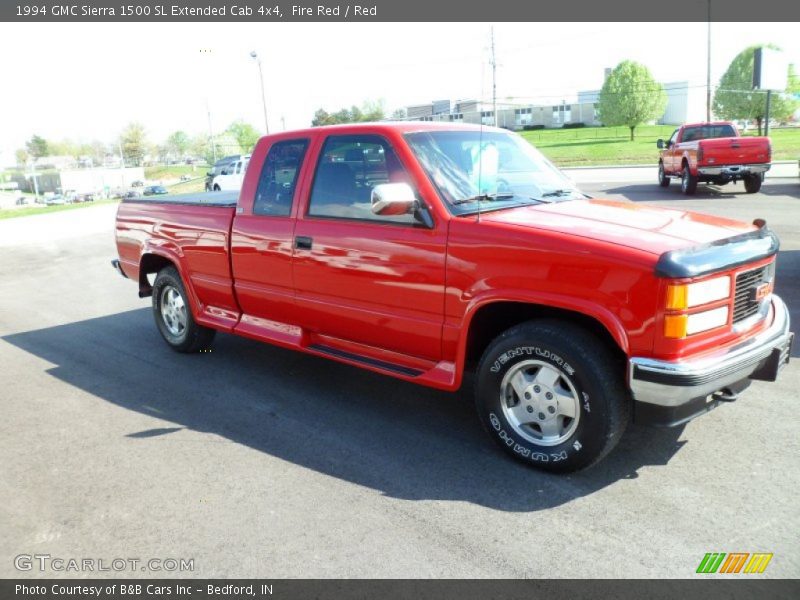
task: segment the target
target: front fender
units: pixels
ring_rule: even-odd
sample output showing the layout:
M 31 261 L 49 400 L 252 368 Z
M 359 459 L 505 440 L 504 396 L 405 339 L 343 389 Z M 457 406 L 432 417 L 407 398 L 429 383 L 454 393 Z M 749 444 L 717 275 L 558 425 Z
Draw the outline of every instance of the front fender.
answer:
M 564 310 L 590 318 L 599 323 L 608 333 L 623 353 L 628 355 L 630 347 L 627 331 L 615 314 L 601 305 L 584 299 L 544 292 L 536 292 L 528 290 L 505 291 L 501 294 L 489 291 L 473 298 L 468 305 L 463 319 L 458 348 L 458 364 L 463 366 L 465 359 L 470 328 L 474 317 L 480 309 L 492 303 L 507 302 L 514 302 Z

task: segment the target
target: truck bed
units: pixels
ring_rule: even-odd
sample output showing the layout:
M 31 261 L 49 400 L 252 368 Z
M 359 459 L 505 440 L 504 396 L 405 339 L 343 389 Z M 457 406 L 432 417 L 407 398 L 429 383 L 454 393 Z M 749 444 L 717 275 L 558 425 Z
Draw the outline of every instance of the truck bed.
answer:
M 178 194 L 144 196 L 139 198 L 122 199 L 122 203 L 137 203 L 160 204 L 183 205 L 200 205 L 229 207 L 233 207 L 237 206 L 239 191 L 226 191 L 224 192 L 205 192 Z
M 116 223 L 116 236 L 121 268 L 126 276 L 140 283 L 140 295 L 147 295 L 150 285 L 146 274 L 155 273 L 167 260 L 180 264 L 200 302 L 202 311 L 208 311 L 205 316 L 221 329 L 230 329 L 238 319 L 239 309 L 234 297 L 230 255 L 230 234 L 238 192 L 210 192 L 206 193 L 127 199 L 119 205 Z M 140 274 L 140 256 L 143 267 Z

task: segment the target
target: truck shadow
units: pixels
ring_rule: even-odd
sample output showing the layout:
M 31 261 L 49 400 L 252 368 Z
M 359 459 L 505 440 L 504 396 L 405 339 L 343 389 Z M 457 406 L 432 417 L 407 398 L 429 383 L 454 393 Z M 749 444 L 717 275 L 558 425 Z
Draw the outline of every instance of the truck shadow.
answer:
M 593 191 L 594 196 L 601 197 L 605 194 L 617 195 L 634 202 L 646 201 L 651 202 L 662 201 L 666 202 L 687 201 L 709 199 L 729 199 L 747 203 L 755 198 L 766 196 L 787 196 L 800 199 L 800 185 L 796 182 L 766 183 L 757 194 L 751 195 L 746 193 L 741 182 L 724 186 L 719 186 L 699 184 L 695 194 L 687 196 L 680 192 L 679 182 L 673 181 L 669 187 L 661 188 L 655 183 L 612 184 L 608 187 L 603 186 L 601 191 Z
M 152 428 L 124 434 L 133 443 L 150 443 L 164 435 L 187 435 L 187 431 L 210 433 L 304 467 L 403 499 L 464 501 L 503 511 L 536 511 L 553 507 L 595 492 L 622 479 L 635 478 L 641 467 L 666 465 L 685 442 L 678 440 L 683 428 L 657 429 L 631 426 L 616 450 L 599 465 L 585 472 L 563 476 L 544 474 L 507 458 L 483 432 L 472 407 L 470 381 L 457 394 L 444 393 L 317 358 L 228 335 L 218 335 L 212 353 L 180 356 L 167 348 L 154 329 L 150 309 L 137 310 L 8 336 L 1 339 L 56 366 L 47 371 L 54 377 L 117 406 L 155 417 Z

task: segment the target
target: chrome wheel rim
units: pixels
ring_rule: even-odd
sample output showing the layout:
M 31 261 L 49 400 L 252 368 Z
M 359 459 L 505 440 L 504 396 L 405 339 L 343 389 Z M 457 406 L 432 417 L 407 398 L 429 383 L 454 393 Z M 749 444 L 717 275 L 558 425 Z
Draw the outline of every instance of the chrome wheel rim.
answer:
M 162 320 L 168 331 L 174 336 L 178 337 L 182 335 L 186 329 L 187 323 L 187 315 L 185 302 L 181 294 L 174 286 L 168 285 L 162 290 L 160 300 L 160 312 Z
M 501 383 L 501 405 L 506 419 L 518 434 L 527 440 L 541 446 L 553 446 L 563 443 L 574 434 L 580 419 L 580 403 L 578 394 L 572 382 L 564 372 L 551 364 L 536 360 L 527 360 L 514 365 L 506 374 Z

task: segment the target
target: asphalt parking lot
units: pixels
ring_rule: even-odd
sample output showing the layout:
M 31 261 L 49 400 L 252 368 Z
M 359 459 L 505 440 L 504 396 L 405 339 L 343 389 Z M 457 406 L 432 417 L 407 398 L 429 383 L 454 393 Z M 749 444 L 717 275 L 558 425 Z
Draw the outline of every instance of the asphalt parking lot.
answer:
M 157 334 L 147 300 L 137 299 L 135 286 L 112 271 L 114 206 L 101 206 L 0 222 L 0 537 L 0 577 L 105 575 L 101 573 L 18 572 L 13 557 L 23 554 L 70 558 L 193 558 L 193 572 L 157 572 L 155 576 L 237 577 L 691 577 L 706 552 L 774 552 L 764 577 L 800 577 L 799 422 L 800 359 L 787 366 L 777 384 L 754 383 L 744 397 L 678 429 L 653 429 L 631 426 L 617 449 L 595 469 L 565 477 L 543 474 L 507 459 L 485 435 L 473 411 L 469 388 L 450 395 L 229 335 L 219 335 L 212 353 L 187 356 L 171 352 Z M 800 183 L 788 180 L 767 181 L 759 195 L 744 195 L 742 187 L 700 188 L 696 197 L 685 200 L 677 190 L 632 182 L 583 185 L 588 193 L 750 220 L 764 217 L 782 238 L 776 289 L 789 304 L 795 324 L 800 323 Z M 154 576 L 135 569 L 110 576 Z

